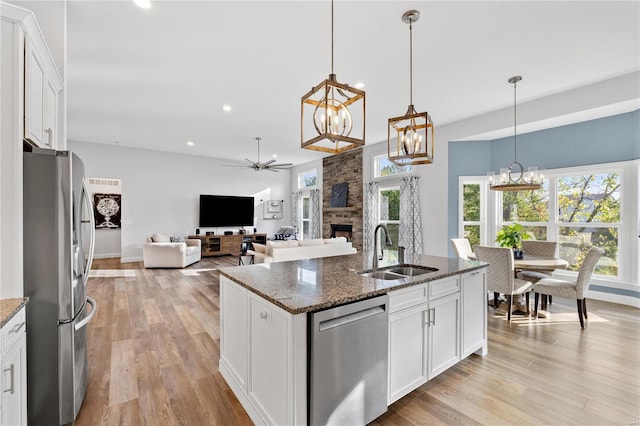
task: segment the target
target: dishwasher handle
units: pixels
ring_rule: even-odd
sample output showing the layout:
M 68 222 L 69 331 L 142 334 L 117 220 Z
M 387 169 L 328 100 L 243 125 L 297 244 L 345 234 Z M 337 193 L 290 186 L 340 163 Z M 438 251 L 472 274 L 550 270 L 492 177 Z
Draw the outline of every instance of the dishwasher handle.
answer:
M 380 305 L 345 315 L 339 317 L 326 320 L 319 323 L 319 331 L 322 332 L 328 330 L 354 322 L 360 320 L 374 316 L 385 312 L 385 305 Z

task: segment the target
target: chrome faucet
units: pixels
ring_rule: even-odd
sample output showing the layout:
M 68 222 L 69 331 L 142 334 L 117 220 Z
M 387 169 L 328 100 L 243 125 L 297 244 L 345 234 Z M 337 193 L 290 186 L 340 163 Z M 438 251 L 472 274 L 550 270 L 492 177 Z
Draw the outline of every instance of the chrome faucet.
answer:
M 405 252 L 406 248 L 403 246 L 398 246 L 398 264 L 402 265 L 403 264 L 405 263 Z
M 378 261 L 383 259 L 384 251 L 381 246 L 381 254 L 378 258 L 378 247 L 377 249 L 378 243 L 377 234 L 379 229 L 382 228 L 384 232 L 385 236 L 385 242 L 386 246 L 391 246 L 392 242 L 389 235 L 389 232 L 385 224 L 378 224 L 374 230 L 373 241 L 374 239 L 373 258 L 373 271 L 376 271 L 378 268 Z

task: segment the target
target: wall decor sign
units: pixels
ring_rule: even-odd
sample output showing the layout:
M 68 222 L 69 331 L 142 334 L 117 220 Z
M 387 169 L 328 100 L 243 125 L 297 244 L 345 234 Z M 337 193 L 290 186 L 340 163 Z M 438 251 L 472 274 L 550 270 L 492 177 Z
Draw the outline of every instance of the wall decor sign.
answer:
M 330 208 L 343 207 L 347 207 L 348 189 L 348 182 L 345 182 L 332 185 L 330 203 Z
M 265 200 L 263 204 L 264 208 L 263 209 L 263 219 L 282 219 L 283 215 L 283 206 L 284 200 Z
M 121 194 L 93 193 L 94 203 L 95 229 L 121 229 Z

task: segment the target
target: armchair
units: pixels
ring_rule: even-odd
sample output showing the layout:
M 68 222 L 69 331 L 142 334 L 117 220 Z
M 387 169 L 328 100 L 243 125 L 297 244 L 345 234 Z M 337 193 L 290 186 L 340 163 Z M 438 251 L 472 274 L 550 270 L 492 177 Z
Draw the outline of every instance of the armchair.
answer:
M 143 246 L 143 256 L 145 268 L 183 268 L 196 262 L 201 259 L 201 241 L 198 239 L 184 239 L 184 241 L 177 241 L 168 235 L 158 234 L 154 234 L 148 237 Z

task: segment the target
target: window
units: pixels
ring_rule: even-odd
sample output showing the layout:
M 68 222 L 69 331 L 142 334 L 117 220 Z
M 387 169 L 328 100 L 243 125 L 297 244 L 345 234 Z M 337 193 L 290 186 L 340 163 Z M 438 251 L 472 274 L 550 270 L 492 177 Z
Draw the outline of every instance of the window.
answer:
M 316 169 L 298 174 L 298 189 L 307 188 L 315 188 L 317 185 L 317 173 Z
M 567 175 L 560 177 L 556 180 L 557 187 L 558 229 L 561 257 L 569 262 L 569 269 L 578 270 L 586 253 L 591 246 L 603 248 L 604 253 L 596 268 L 595 273 L 618 276 L 618 261 L 621 208 L 620 201 L 621 185 L 619 173 L 586 173 L 582 174 Z
M 398 166 L 392 163 L 388 158 L 387 154 L 383 154 L 374 157 L 374 175 L 376 178 L 380 177 L 391 176 L 401 174 L 406 174 L 412 171 L 412 166 Z
M 302 235 L 302 239 L 309 239 L 311 230 L 311 217 L 310 196 L 308 192 L 306 194 L 302 195 L 301 200 L 301 213 Z
M 549 187 L 546 182 L 541 189 L 532 191 L 522 191 L 502 192 L 501 217 L 501 225 L 508 225 L 516 222 L 521 224 L 533 239 L 542 240 L 547 240 L 549 220 Z
M 393 245 L 387 248 L 384 244 L 384 240 L 381 233 L 379 233 L 379 237 L 378 246 L 393 250 L 397 250 L 398 245 L 399 231 L 400 197 L 400 190 L 399 186 L 388 186 L 379 188 L 379 223 L 386 224 Z
M 486 177 L 459 177 L 459 200 L 458 235 L 468 237 L 471 243 L 493 245 L 496 232 L 504 225 L 516 222 L 522 224 L 535 239 L 559 242 L 560 257 L 568 261 L 569 265 L 567 272 L 558 271 L 559 275 L 573 275 L 578 271 L 587 252 L 592 247 L 602 248 L 604 252 L 595 269 L 594 279 L 604 282 L 638 283 L 638 261 L 639 255 L 636 230 L 638 219 L 637 195 L 640 182 L 640 170 L 638 161 L 625 162 L 547 170 L 547 181 L 542 189 L 534 191 L 500 192 L 489 190 Z
M 480 208 L 480 201 L 481 185 L 478 183 L 468 183 L 462 185 L 463 206 L 462 210 L 463 231 L 464 238 L 467 238 L 472 247 L 481 242 L 480 235 L 481 235 Z

